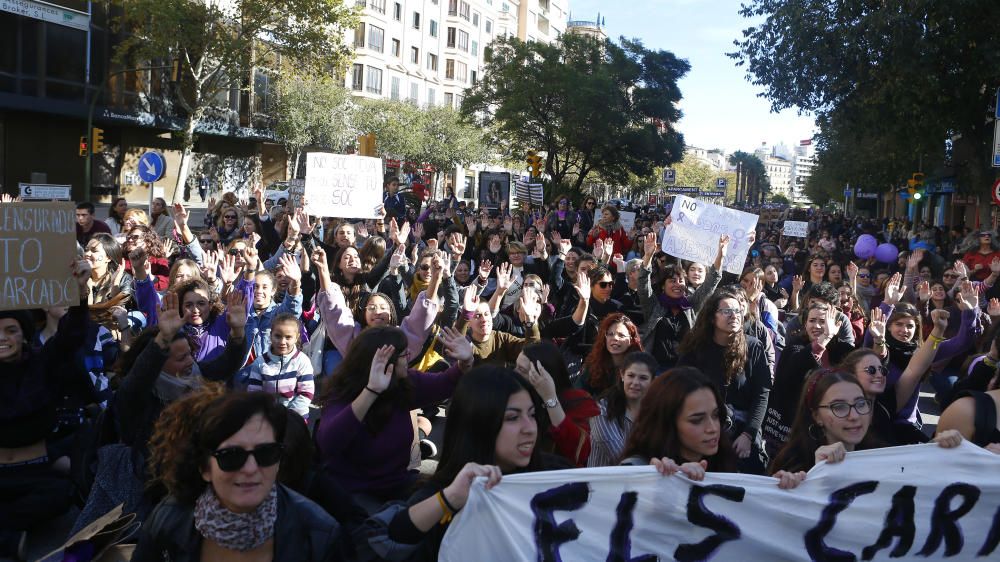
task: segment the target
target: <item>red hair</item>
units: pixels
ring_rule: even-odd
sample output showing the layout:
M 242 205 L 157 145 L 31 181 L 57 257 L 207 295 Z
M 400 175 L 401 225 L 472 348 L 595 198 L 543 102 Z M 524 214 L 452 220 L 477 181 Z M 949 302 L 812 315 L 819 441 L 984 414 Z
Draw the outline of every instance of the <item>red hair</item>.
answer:
M 608 315 L 601 322 L 595 342 L 585 361 L 585 366 L 589 371 L 590 375 L 589 384 L 593 390 L 600 392 L 615 383 L 616 369 L 611 354 L 607 349 L 606 340 L 607 332 L 616 324 L 622 323 L 628 331 L 632 342 L 626 352 L 643 351 L 637 328 L 632 320 L 625 313 L 617 312 Z

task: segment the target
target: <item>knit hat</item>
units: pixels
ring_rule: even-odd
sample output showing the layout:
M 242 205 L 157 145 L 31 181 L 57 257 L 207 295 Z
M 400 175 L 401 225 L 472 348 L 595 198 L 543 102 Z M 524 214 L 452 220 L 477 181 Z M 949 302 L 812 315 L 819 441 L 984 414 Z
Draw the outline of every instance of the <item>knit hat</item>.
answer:
M 34 321 L 29 310 L 2 310 L 0 313 L 0 319 L 12 318 L 18 322 L 23 333 L 25 343 L 30 343 L 33 339 L 36 330 Z

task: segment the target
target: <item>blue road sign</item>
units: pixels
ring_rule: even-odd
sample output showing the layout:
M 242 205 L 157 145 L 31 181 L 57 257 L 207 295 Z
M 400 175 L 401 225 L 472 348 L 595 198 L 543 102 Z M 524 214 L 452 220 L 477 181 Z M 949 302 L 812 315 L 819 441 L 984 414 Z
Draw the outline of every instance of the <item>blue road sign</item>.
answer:
M 673 185 L 676 180 L 676 173 L 674 169 L 668 169 L 663 169 L 663 182 L 667 184 Z
M 161 153 L 154 151 L 148 151 L 143 153 L 138 162 L 138 175 L 142 182 L 149 183 L 154 183 L 162 178 L 165 170 L 165 161 L 164 157 Z
M 725 178 L 717 178 L 716 183 L 716 187 L 719 189 L 726 189 L 727 185 L 727 179 Z

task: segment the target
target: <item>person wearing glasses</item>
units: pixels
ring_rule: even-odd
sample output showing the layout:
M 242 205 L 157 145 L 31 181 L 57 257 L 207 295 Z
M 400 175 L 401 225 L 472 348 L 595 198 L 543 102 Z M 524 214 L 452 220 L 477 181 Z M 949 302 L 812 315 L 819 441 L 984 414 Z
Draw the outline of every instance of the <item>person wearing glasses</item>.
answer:
M 132 560 L 138 562 L 166 560 L 290 560 L 316 562 L 333 559 L 340 539 L 340 527 L 337 521 L 309 499 L 278 482 L 288 417 L 286 411 L 270 394 L 240 392 L 227 394 L 216 391 L 196 393 L 172 405 L 153 434 L 152 477 L 170 493 L 152 512 L 142 527 Z
M 678 349 L 680 356 L 678 364 L 696 367 L 719 387 L 729 413 L 728 431 L 741 472 L 762 474 L 766 460 L 762 452 L 761 428 L 766 412 L 772 382 L 764 344 L 756 338 L 745 334 L 742 307 L 739 295 L 732 290 L 718 290 L 708 299 L 697 318 L 695 324 L 685 336 Z
M 226 244 L 240 237 L 242 231 L 243 217 L 241 211 L 235 206 L 223 208 L 215 228 L 221 244 Z
M 862 385 L 854 374 L 839 369 L 828 368 L 815 371 L 806 382 L 799 401 L 789 440 L 770 464 L 768 473 L 809 471 L 819 461 L 834 463 L 843 461 L 849 451 L 874 449 L 884 445 L 870 429 L 874 408 L 874 401 L 867 396 Z M 939 445 L 946 448 L 958 447 L 962 440 L 961 434 L 956 431 L 947 431 L 934 438 Z

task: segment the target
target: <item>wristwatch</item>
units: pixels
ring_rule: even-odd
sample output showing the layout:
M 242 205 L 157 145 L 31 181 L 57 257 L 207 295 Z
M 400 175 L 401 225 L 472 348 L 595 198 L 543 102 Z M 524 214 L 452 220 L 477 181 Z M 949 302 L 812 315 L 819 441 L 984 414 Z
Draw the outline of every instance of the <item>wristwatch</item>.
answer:
M 554 398 L 550 398 L 550 399 L 544 401 L 543 403 L 545 407 L 545 408 L 550 409 L 557 407 L 559 404 L 558 400 Z

